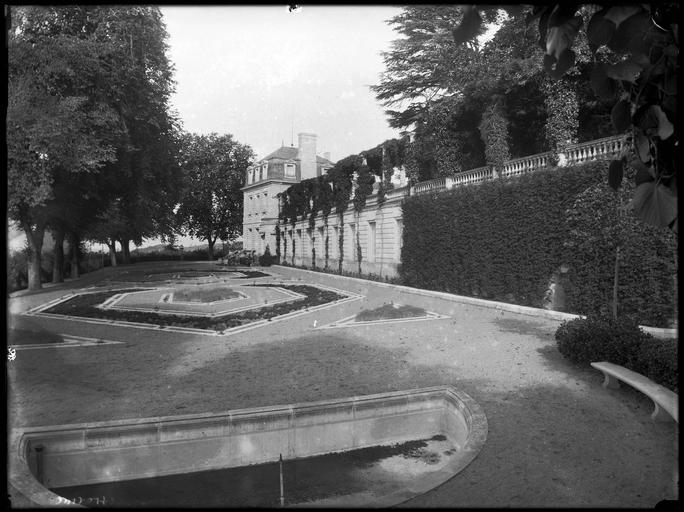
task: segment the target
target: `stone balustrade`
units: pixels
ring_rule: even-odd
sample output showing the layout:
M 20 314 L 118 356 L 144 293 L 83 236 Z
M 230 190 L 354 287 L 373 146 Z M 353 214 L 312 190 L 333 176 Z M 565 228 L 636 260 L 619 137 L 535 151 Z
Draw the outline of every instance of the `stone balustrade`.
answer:
M 587 142 L 573 145 L 569 147 L 564 151 L 565 159 L 565 165 L 581 163 L 601 159 L 614 157 L 620 153 L 624 147 L 625 143 L 625 137 L 621 135 L 619 136 L 614 136 Z
M 411 190 L 411 194 L 418 194 L 425 193 L 430 191 L 441 190 L 446 189 L 446 178 L 444 177 L 434 179 L 420 182 L 413 186 Z
M 513 159 L 506 162 L 500 172 L 500 177 L 509 177 L 518 176 L 534 170 L 546 167 L 549 165 L 549 158 L 552 154 L 551 152 L 547 152 L 526 157 Z
M 450 182 L 455 186 L 457 186 L 475 183 L 480 183 L 490 179 L 494 176 L 492 168 L 486 166 L 481 167 L 462 172 L 449 177 Z
M 504 178 L 519 176 L 528 172 L 532 172 L 549 166 L 552 152 L 546 152 L 525 157 L 513 159 L 506 162 L 501 170 L 496 172 L 489 166 L 481 167 L 458 173 L 445 178 L 439 178 L 418 183 L 411 188 L 411 194 L 418 194 L 448 189 L 457 186 L 480 183 L 498 176 Z M 623 150 L 626 138 L 622 135 L 618 135 L 595 140 L 569 146 L 559 156 L 559 166 L 563 166 L 616 157 Z

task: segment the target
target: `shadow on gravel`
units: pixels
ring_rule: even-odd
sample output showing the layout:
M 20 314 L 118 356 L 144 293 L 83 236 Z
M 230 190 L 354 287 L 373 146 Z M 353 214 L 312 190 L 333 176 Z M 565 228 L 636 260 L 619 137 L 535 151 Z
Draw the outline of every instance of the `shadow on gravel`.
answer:
M 167 377 L 167 368 L 194 350 L 187 345 L 156 343 L 144 352 L 113 348 L 105 359 L 95 351 L 85 352 L 72 361 L 69 355 L 42 353 L 40 361 L 31 361 L 14 387 L 32 408 L 28 424 L 50 424 L 223 411 L 232 409 L 296 403 L 439 385 L 452 385 L 473 397 L 484 409 L 490 427 L 487 442 L 479 455 L 462 473 L 439 487 L 404 504 L 413 507 L 573 507 L 578 506 L 651 507 L 664 498 L 673 498 L 673 475 L 677 468 L 676 425 L 653 423 L 644 407 L 633 401 L 617 401 L 599 385 L 573 388 L 561 383 L 514 384 L 502 391 L 491 391 L 491 382 L 475 374 L 443 363 L 415 364 L 406 349 L 369 346 L 367 341 L 338 333 L 312 333 L 228 352 L 176 377 Z M 562 370 L 577 380 L 577 370 L 564 363 Z M 561 364 L 553 355 L 551 365 Z
M 488 419 L 489 431 L 486 443 L 478 457 L 458 475 L 443 485 L 399 506 L 421 508 L 450 506 L 455 508 L 486 507 L 652 507 L 662 499 L 676 497 L 678 457 L 676 448 L 677 428 L 676 423 L 658 424 L 650 421 L 650 411 L 636 404 L 629 408 L 598 391 L 595 395 L 589 395 L 556 385 L 536 385 L 516 389 L 509 392 L 479 394 L 467 390 L 484 409 Z M 464 387 L 477 384 L 469 381 Z
M 553 342 L 554 340 L 555 327 L 551 326 L 547 323 L 541 323 L 533 321 L 528 321 L 511 318 L 496 318 L 491 321 L 502 331 L 507 332 L 512 332 L 518 334 L 529 335 L 533 335 L 546 342 Z
M 34 321 L 26 317 L 18 315 L 8 315 L 8 330 L 7 332 L 8 338 L 7 342 L 8 346 L 12 346 L 33 344 L 56 343 L 60 343 L 64 340 L 60 335 L 49 331 L 42 327 Z

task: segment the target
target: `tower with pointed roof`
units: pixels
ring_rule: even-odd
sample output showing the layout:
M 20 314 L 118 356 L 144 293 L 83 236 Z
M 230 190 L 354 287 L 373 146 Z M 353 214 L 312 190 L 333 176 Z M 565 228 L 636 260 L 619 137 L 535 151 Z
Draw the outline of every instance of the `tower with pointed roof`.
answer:
M 298 147 L 282 146 L 258 161 L 248 168 L 245 185 L 242 189 L 244 196 L 243 219 L 243 247 L 247 250 L 254 250 L 258 254 L 263 254 L 268 244 L 271 254 L 275 255 L 276 245 L 275 228 L 278 216 L 278 194 L 297 182 L 324 174 L 335 165 L 329 159 L 316 154 L 316 135 L 309 133 L 298 133 Z

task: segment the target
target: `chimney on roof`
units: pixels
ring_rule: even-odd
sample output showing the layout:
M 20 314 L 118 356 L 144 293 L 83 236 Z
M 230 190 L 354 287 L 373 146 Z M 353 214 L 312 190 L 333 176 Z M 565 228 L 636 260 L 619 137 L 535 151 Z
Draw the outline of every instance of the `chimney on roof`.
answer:
M 301 180 L 317 177 L 316 149 L 316 135 L 309 133 L 299 133 L 298 135 L 299 145 L 297 157 L 300 161 Z

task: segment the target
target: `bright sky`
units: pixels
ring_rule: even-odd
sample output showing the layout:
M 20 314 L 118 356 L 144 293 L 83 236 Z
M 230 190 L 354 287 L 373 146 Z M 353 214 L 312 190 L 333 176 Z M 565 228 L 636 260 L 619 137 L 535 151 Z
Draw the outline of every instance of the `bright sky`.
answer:
M 317 133 L 317 153 L 330 152 L 332 161 L 372 148 L 387 139 L 399 136 L 398 131 L 389 128 L 383 108 L 368 87 L 379 82 L 379 74 L 385 69 L 380 53 L 390 49 L 390 41 L 399 37 L 385 21 L 402 11 L 399 7 L 386 6 L 303 6 L 299 12 L 290 12 L 283 6 L 166 6 L 161 8 L 169 35 L 169 57 L 175 66 L 176 91 L 171 104 L 179 112 L 186 132 L 232 134 L 238 141 L 250 145 L 260 158 L 284 144 L 297 143 L 297 132 Z

